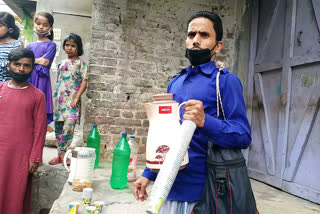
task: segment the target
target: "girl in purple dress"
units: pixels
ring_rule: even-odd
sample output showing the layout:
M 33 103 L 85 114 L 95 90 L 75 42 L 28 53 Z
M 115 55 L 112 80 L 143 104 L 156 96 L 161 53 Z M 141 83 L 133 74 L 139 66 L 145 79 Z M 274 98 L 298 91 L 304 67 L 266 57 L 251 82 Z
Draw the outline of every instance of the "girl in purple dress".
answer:
M 39 89 L 45 94 L 46 100 L 47 124 L 51 123 L 53 120 L 52 94 L 51 88 L 50 75 L 49 70 L 54 59 L 56 52 L 56 45 L 53 41 L 53 27 L 54 19 L 52 15 L 48 13 L 44 12 L 40 12 L 36 14 L 34 22 L 35 27 L 35 31 L 38 36 L 38 40 L 35 42 L 28 45 L 27 48 L 33 51 L 35 56 L 35 68 L 29 80 L 29 82 Z

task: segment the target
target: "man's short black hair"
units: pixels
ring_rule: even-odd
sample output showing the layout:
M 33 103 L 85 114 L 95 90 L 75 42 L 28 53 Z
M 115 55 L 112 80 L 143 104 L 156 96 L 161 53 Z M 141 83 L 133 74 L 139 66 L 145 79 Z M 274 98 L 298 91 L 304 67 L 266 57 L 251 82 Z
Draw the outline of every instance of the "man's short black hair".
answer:
M 78 56 L 81 56 L 83 53 L 82 41 L 80 36 L 74 33 L 70 33 L 65 39 L 63 43 L 63 49 L 64 49 L 66 42 L 72 40 L 77 44 L 77 50 Z
M 18 61 L 19 60 L 23 58 L 31 58 L 32 60 L 32 66 L 34 66 L 35 61 L 35 57 L 33 52 L 30 50 L 26 48 L 15 48 L 17 49 L 13 49 L 8 55 L 8 59 L 9 63 Z
M 221 19 L 218 15 L 213 12 L 205 11 L 198 11 L 190 17 L 188 21 L 188 26 L 192 20 L 196 18 L 203 17 L 208 19 L 212 21 L 213 23 L 213 27 L 215 31 L 216 35 L 216 39 L 217 41 L 221 41 L 222 40 L 223 32 L 222 20 Z

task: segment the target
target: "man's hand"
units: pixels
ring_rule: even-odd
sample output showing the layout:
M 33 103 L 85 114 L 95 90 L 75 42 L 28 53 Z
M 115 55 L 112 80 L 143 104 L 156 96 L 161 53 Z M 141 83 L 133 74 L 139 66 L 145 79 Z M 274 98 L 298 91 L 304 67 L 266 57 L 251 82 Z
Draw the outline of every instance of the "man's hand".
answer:
M 151 181 L 145 177 L 141 176 L 143 177 L 140 178 L 136 181 L 133 184 L 134 189 L 133 189 L 136 200 L 140 200 L 142 201 L 147 200 L 148 196 L 147 192 L 146 191 L 147 186 L 149 185 Z
M 74 110 L 76 108 L 79 101 L 79 97 L 74 97 L 71 104 L 71 106 Z
M 204 125 L 205 120 L 205 116 L 203 104 L 201 101 L 197 100 L 189 100 L 183 108 L 184 111 L 185 109 L 185 114 L 183 115 L 183 119 L 186 120 L 190 120 L 194 122 L 197 126 L 197 127 L 202 128 Z
M 45 66 L 49 65 L 50 61 L 49 60 L 44 58 L 46 55 L 46 54 L 42 56 L 43 57 L 38 58 L 35 60 L 35 64 L 44 65 Z
M 29 166 L 28 170 L 29 174 L 31 174 L 35 172 L 35 170 L 36 172 L 39 166 L 39 163 L 35 162 L 30 162 L 29 160 Z

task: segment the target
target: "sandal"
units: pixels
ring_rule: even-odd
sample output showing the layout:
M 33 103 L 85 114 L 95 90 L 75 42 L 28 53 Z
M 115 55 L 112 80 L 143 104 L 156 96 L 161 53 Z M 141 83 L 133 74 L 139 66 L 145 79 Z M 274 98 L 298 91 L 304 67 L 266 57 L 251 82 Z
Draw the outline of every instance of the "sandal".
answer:
M 67 167 L 68 165 L 69 167 L 71 162 L 69 158 L 68 157 L 66 161 Z M 64 163 L 64 159 L 62 158 L 60 158 L 60 163 L 63 164 L 64 164 L 63 161 Z
M 55 165 L 59 164 L 61 160 L 60 157 L 56 157 L 51 160 L 49 162 L 50 165 Z

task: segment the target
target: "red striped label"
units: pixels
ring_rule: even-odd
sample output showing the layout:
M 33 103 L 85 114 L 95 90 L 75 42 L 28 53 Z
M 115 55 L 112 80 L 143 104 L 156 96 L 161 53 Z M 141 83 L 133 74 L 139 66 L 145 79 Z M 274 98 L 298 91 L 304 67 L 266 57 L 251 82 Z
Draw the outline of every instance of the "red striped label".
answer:
M 159 114 L 171 114 L 172 112 L 172 106 L 159 106 Z

